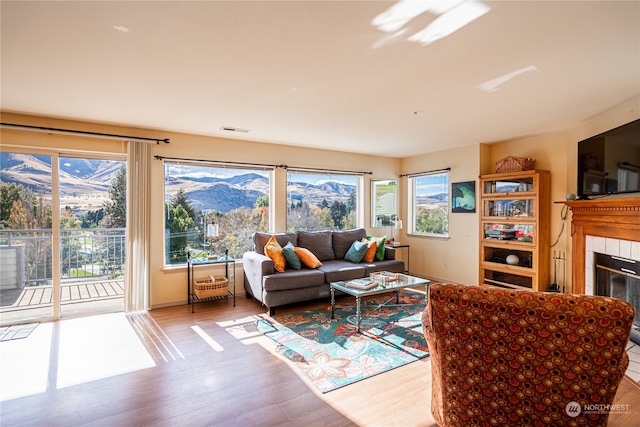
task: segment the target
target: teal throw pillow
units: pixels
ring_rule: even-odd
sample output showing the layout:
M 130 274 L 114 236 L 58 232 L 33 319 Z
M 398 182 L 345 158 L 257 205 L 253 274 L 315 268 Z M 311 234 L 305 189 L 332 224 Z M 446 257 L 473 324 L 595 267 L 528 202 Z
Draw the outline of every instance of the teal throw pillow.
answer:
M 346 254 L 344 259 L 351 262 L 355 263 L 359 263 L 363 258 L 368 248 L 368 244 L 358 241 L 354 241 L 349 249 Z
M 289 242 L 282 248 L 282 252 L 288 265 L 292 268 L 296 270 L 301 270 L 301 262 L 299 258 L 295 252 L 293 244 Z
M 384 260 L 385 249 L 386 235 L 382 237 L 377 238 L 379 237 L 368 236 L 367 239 L 370 240 L 376 241 L 376 245 L 377 245 L 376 251 L 375 260 L 380 261 Z

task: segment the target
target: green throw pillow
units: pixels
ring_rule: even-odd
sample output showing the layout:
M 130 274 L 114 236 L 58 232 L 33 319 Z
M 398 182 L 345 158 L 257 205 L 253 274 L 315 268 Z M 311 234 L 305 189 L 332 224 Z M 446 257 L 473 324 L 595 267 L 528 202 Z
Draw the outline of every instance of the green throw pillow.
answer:
M 379 237 L 368 236 L 367 239 L 370 240 L 376 241 L 376 245 L 377 245 L 376 251 L 375 260 L 380 261 L 384 260 L 385 249 L 386 235 L 382 237 L 377 238 Z
M 354 241 L 344 257 L 345 260 L 350 261 L 354 263 L 360 263 L 364 256 L 368 248 L 368 244 L 358 241 Z
M 289 242 L 282 248 L 282 252 L 285 258 L 287 263 L 291 267 L 296 270 L 301 270 L 301 262 L 298 256 L 296 255 L 293 244 Z

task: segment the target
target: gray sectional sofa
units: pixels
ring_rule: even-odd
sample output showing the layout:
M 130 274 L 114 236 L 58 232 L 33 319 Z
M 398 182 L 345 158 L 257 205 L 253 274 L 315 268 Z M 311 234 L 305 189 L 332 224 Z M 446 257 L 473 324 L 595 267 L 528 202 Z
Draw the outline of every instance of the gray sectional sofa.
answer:
M 255 233 L 253 237 L 254 251 L 247 252 L 243 255 L 244 285 L 248 297 L 254 297 L 269 309 L 271 315 L 275 314 L 276 307 L 291 303 L 323 298 L 330 298 L 330 282 L 368 277 L 370 273 L 378 271 L 404 272 L 404 260 L 395 260 L 395 249 L 387 247 L 383 261 L 354 263 L 343 259 L 354 241 L 367 237 L 366 229 L 361 228 L 344 231 L 324 231 L 288 233 L 275 234 L 277 242 L 283 247 L 290 241 L 294 246 L 308 248 L 323 264 L 320 268 L 312 269 L 303 267 L 299 270 L 292 269 L 287 265 L 284 272 L 275 272 L 273 261 L 264 252 L 264 246 L 273 234 Z

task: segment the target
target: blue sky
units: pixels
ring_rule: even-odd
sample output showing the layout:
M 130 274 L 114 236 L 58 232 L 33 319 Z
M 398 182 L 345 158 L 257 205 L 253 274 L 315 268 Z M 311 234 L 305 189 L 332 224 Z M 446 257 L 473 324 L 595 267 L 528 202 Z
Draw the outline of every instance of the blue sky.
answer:
M 213 166 L 196 166 L 192 164 L 187 164 L 171 163 L 166 165 L 171 169 L 171 175 L 178 175 L 186 177 L 199 178 L 205 176 L 223 178 L 227 178 L 252 172 L 267 177 L 270 173 L 267 171 L 244 169 L 226 168 Z M 288 173 L 288 181 L 301 182 L 317 185 L 327 181 L 338 182 L 350 185 L 357 185 L 357 177 L 353 176 L 322 174 Z
M 415 183 L 415 192 L 416 196 L 422 197 L 431 195 L 440 194 L 448 191 L 448 174 L 436 174 L 434 175 L 427 175 L 416 178 Z
M 287 179 L 288 182 L 302 182 L 317 185 L 329 181 L 333 182 L 337 182 L 349 185 L 357 185 L 357 177 L 355 176 L 334 175 L 318 174 L 311 174 L 289 173 Z

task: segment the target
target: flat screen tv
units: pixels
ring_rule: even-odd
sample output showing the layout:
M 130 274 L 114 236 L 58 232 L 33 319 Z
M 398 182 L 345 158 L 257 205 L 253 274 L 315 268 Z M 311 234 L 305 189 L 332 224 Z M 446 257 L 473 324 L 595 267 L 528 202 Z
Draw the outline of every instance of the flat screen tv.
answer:
M 577 193 L 579 199 L 587 199 L 611 194 L 640 192 L 640 120 L 635 121 L 579 142 L 578 147 L 578 178 Z

